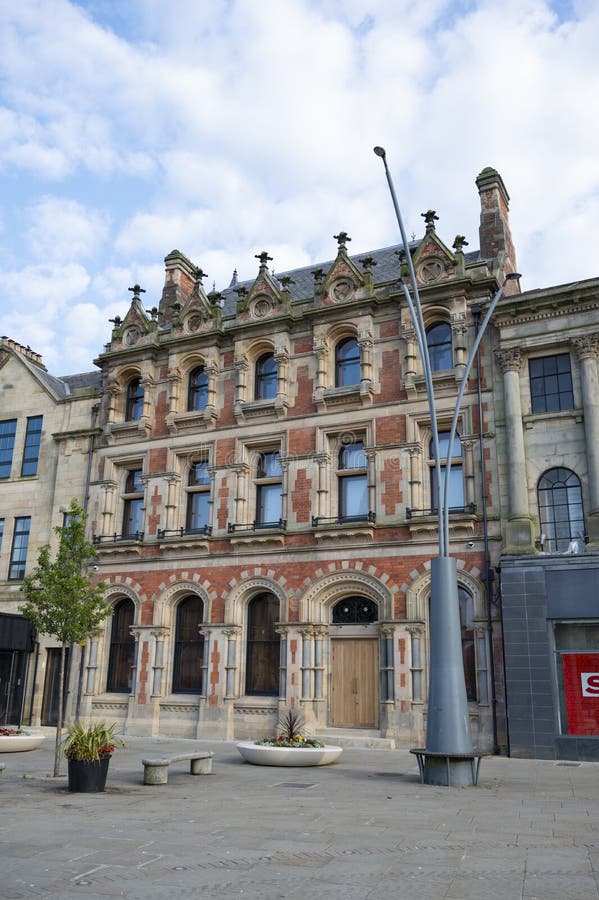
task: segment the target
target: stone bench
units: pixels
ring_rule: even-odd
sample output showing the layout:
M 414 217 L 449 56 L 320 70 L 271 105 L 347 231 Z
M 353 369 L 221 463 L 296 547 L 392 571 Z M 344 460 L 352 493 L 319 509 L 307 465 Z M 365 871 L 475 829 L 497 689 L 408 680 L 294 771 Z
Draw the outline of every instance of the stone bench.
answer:
M 152 785 L 167 784 L 169 767 L 173 763 L 184 761 L 190 761 L 190 775 L 207 775 L 212 773 L 212 766 L 213 752 L 199 751 L 200 752 L 185 753 L 151 759 L 143 759 L 142 763 L 144 767 L 144 785 Z
M 473 784 L 477 786 L 479 775 L 481 759 L 489 755 L 475 751 L 471 754 L 447 753 L 435 751 L 429 751 L 424 748 L 414 748 L 409 751 L 416 756 L 419 769 L 420 783 L 424 785 L 425 769 L 425 760 L 429 758 L 445 760 L 446 764 L 447 778 L 447 784 L 451 787 L 451 761 L 460 762 L 469 761 L 471 765 Z

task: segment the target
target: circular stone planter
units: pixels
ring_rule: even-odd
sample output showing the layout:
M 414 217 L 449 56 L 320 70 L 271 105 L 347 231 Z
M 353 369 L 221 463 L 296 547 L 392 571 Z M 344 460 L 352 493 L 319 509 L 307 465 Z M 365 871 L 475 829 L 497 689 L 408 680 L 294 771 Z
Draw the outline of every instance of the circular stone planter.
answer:
M 319 748 L 289 748 L 255 744 L 254 742 L 241 742 L 236 745 L 239 752 L 245 761 L 254 765 L 299 767 L 304 766 L 319 766 L 331 764 L 337 760 L 343 751 L 341 747 L 329 745 Z
M 45 739 L 46 735 L 35 734 L 31 734 L 9 735 L 8 736 L 0 735 L 0 753 L 21 752 L 37 749 Z

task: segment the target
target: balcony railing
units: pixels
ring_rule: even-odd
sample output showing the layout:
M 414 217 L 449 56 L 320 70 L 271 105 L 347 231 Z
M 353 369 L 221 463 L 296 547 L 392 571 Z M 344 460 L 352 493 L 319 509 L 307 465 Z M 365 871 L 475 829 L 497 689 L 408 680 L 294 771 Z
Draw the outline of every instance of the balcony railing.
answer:
M 285 530 L 287 523 L 286 519 L 280 519 L 273 522 L 261 522 L 255 521 L 249 524 L 227 523 L 227 530 L 229 534 L 245 532 L 252 532 L 271 529 Z
M 335 524 L 339 525 L 355 523 L 375 523 L 376 519 L 376 515 L 374 511 L 370 511 L 362 514 L 329 517 L 317 516 L 312 516 L 312 527 L 317 527 L 322 524 Z
M 96 544 L 107 543 L 114 543 L 128 541 L 143 542 L 144 538 L 144 531 L 135 531 L 137 532 L 125 533 L 114 533 L 110 535 L 92 535 L 92 543 Z
M 157 534 L 158 540 L 162 540 L 170 536 L 176 536 L 180 537 L 189 536 L 196 536 L 200 535 L 209 536 L 212 534 L 212 526 L 206 524 L 198 528 L 187 528 L 181 527 L 177 529 L 158 529 Z
M 406 519 L 410 519 L 418 517 L 430 517 L 438 515 L 438 508 L 424 509 L 414 509 L 407 507 L 406 510 Z M 472 515 L 476 514 L 476 504 L 472 503 L 458 507 L 449 507 L 448 511 L 450 515 L 462 515 L 467 514 Z

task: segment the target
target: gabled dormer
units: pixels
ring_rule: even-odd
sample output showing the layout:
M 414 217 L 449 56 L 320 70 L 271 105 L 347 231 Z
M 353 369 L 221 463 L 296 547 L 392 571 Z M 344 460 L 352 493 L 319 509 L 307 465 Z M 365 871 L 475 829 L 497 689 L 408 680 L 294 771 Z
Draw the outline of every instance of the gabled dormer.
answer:
M 110 342 L 105 349 L 109 352 L 113 352 L 144 346 L 154 342 L 158 327 L 158 311 L 155 307 L 150 314 L 146 313 L 140 295 L 146 292 L 138 283 L 128 290 L 134 294 L 128 311 L 122 320 L 118 316 L 112 321 L 114 325 Z
M 346 232 L 340 231 L 338 235 L 333 236 L 338 243 L 338 250 L 337 255 L 325 278 L 319 279 L 317 270 L 315 274 L 315 300 L 317 304 L 319 300 L 322 305 L 341 305 L 356 299 L 356 295 L 363 296 L 366 280 L 364 274 L 348 255 L 347 244 L 351 239 Z
M 272 259 L 265 250 L 255 256 L 260 262 L 258 274 L 253 284 L 249 290 L 243 285 L 233 287 L 237 295 L 236 313 L 237 321 L 246 324 L 288 316 L 290 312 L 290 306 L 289 283 L 282 284 L 268 271 L 268 264 Z
M 222 319 L 221 307 L 219 301 L 220 295 L 215 292 L 206 295 L 202 280 L 207 277 L 201 268 L 197 267 L 195 273 L 195 283 L 192 291 L 181 307 L 176 309 L 176 314 L 171 321 L 177 334 L 198 335 L 220 330 Z
M 424 236 L 412 257 L 413 266 L 419 286 L 426 286 L 447 280 L 458 275 L 458 260 L 454 254 L 443 242 L 436 233 L 435 222 L 439 220 L 434 210 L 430 209 L 421 214 L 425 221 L 426 232 Z M 460 237 L 459 248 L 461 253 L 461 248 L 467 243 L 464 238 Z

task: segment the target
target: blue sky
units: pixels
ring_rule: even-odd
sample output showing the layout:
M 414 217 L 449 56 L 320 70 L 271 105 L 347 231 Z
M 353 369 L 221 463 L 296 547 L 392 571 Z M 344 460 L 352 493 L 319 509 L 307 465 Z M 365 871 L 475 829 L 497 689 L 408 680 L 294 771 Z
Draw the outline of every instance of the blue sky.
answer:
M 163 281 L 163 256 L 177 247 L 208 273 L 207 286 L 226 287 L 235 267 L 243 279 L 258 272 L 254 253 L 268 249 L 276 272 L 330 258 L 337 248 L 332 236 L 342 229 L 352 235 L 351 251 L 358 253 L 397 242 L 397 230 L 380 163 L 371 152 L 375 144 L 385 145 L 408 232 L 423 233 L 422 210 L 436 209 L 439 234 L 450 246 L 457 232 L 466 235 L 471 249 L 478 246 L 479 203 L 474 179 L 489 164 L 500 171 L 511 198 L 511 222 L 524 289 L 599 276 L 594 227 L 599 218 L 599 61 L 599 7 L 593 0 L 418 0 L 169 0 L 19 0 L 0 0 L 0 332 L 38 351 L 52 374 L 88 371 L 110 334 L 109 319 L 127 310 L 134 282 L 144 285 L 147 307 L 157 304 Z

